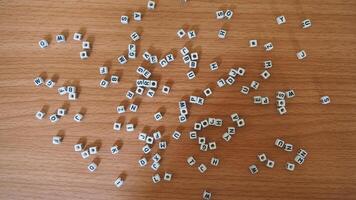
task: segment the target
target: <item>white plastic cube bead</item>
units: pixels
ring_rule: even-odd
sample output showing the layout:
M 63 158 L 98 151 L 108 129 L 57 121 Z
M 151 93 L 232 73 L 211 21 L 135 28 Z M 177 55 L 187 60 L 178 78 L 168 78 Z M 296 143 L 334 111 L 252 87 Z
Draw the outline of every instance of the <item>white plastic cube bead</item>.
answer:
M 221 39 L 222 39 L 226 38 L 227 32 L 226 30 L 220 29 L 218 33 L 218 37 Z
M 118 57 L 118 61 L 120 64 L 124 64 L 127 63 L 127 60 L 125 56 L 123 55 L 122 55 Z
M 92 155 L 97 154 L 98 151 L 96 146 L 92 147 L 89 148 L 89 153 Z
M 56 36 L 56 42 L 59 43 L 65 42 L 65 36 L 61 34 L 57 35 Z
M 37 119 L 41 120 L 42 119 L 43 119 L 46 114 L 47 113 L 41 112 L 43 111 L 38 111 L 35 115 Z
M 88 52 L 86 51 L 81 51 L 80 54 L 80 58 L 83 60 L 88 58 L 89 56 L 88 57 Z
M 164 180 L 167 181 L 171 181 L 172 177 L 172 174 L 167 172 L 165 172 L 164 176 Z
M 44 80 L 40 77 L 36 77 L 34 80 L 35 85 L 38 86 L 42 85 L 44 82 Z
M 60 136 L 53 136 L 52 141 L 53 144 L 61 144 L 62 141 L 62 137 Z
M 72 118 L 77 122 L 81 122 L 82 121 L 84 116 L 82 114 L 78 113 Z
M 167 147 L 167 142 L 166 141 L 162 141 L 160 142 L 159 143 L 159 149 L 166 149 Z
M 89 157 L 90 155 L 88 150 L 84 150 L 86 151 L 82 151 L 81 154 L 82 158 L 85 159 Z
M 152 179 L 153 183 L 157 183 L 160 182 L 161 179 L 159 174 L 154 174 L 156 175 L 152 176 Z
M 147 165 L 148 161 L 147 163 L 147 159 L 143 157 L 144 158 L 142 158 L 138 161 L 140 166 L 142 167 Z
M 211 71 L 214 71 L 218 69 L 218 63 L 216 62 L 212 62 L 214 63 L 210 63 L 210 67 Z
M 53 115 L 49 116 L 50 121 L 53 123 L 57 122 L 58 120 L 59 122 L 59 117 L 55 114 L 51 114 Z
M 301 60 L 305 58 L 306 58 L 307 55 L 305 51 L 303 50 L 302 50 L 298 52 L 297 51 L 296 55 L 299 60 Z
M 284 150 L 288 152 L 294 151 L 293 150 L 293 145 L 291 144 L 286 143 L 284 146 Z
M 286 167 L 287 170 L 290 171 L 294 171 L 295 167 L 295 164 L 293 163 L 287 162 Z
M 260 74 L 262 78 L 266 80 L 267 79 L 272 75 L 266 70 L 264 71 Z
M 284 147 L 285 142 L 282 140 L 277 138 L 275 141 L 275 143 L 274 143 L 277 147 L 282 148 Z
M 285 16 L 278 16 L 276 19 L 277 24 L 280 25 L 286 23 L 286 19 Z
M 311 27 L 312 23 L 311 25 L 311 20 L 309 19 L 305 19 L 307 20 L 303 20 L 302 23 L 302 27 L 303 29 Z
M 74 145 L 74 149 L 77 153 L 78 152 L 83 150 L 83 144 L 79 143 L 80 144 L 76 144 Z
M 88 170 L 91 172 L 93 172 L 97 169 L 97 165 L 93 162 L 94 163 L 90 163 L 88 166 Z
M 283 115 L 287 113 L 287 111 L 285 107 L 281 107 L 277 108 L 277 109 L 280 115 Z
M 155 1 L 150 0 L 149 2 L 148 0 L 147 7 L 149 10 L 154 10 L 156 5 Z
M 272 61 L 271 60 L 268 60 L 264 61 L 264 67 L 265 69 L 269 69 L 272 68 L 273 64 L 272 66 Z
M 109 86 L 109 82 L 103 79 L 102 79 L 99 84 L 101 86 L 99 87 L 106 88 Z
M 155 162 L 159 162 L 161 160 L 161 156 L 157 153 L 153 155 L 152 160 Z
M 258 169 L 256 165 L 253 165 L 249 166 L 249 171 L 250 169 L 251 174 L 253 174 L 253 175 L 258 173 Z
M 49 46 L 47 45 L 49 45 L 47 41 L 43 39 L 44 40 L 40 40 L 39 43 L 38 43 L 41 48 L 45 48 Z
M 188 38 L 191 39 L 195 38 L 196 36 L 196 34 L 194 30 L 192 30 L 188 32 Z
M 134 41 L 136 41 L 140 39 L 140 37 L 138 33 L 137 32 L 133 32 L 130 36 L 130 38 Z
M 133 132 L 134 130 L 134 124 L 126 124 L 126 131 L 129 132 Z
M 62 86 L 63 87 L 59 87 L 57 91 L 58 91 L 59 95 L 62 95 L 60 96 L 67 94 L 67 92 L 66 87 Z
M 62 117 L 63 116 L 66 114 L 67 110 L 63 108 L 59 108 L 58 110 L 57 108 L 57 115 Z
M 154 118 L 156 121 L 160 121 L 163 117 L 161 113 L 159 112 L 158 112 L 154 114 Z
M 188 79 L 190 80 L 195 78 L 196 76 L 194 72 L 195 71 L 189 71 L 187 74 Z
M 82 47 L 85 51 L 86 50 L 90 49 L 90 42 L 86 41 L 83 41 L 82 43 Z
M 155 171 L 157 171 L 159 169 L 160 165 L 158 162 L 153 162 L 151 166 L 151 168 Z
M 224 19 L 225 16 L 224 11 L 220 10 L 221 11 L 216 11 L 216 18 L 219 19 Z
M 219 162 L 219 159 L 214 157 L 212 157 L 211 160 L 211 165 L 216 166 L 218 166 Z
M 250 40 L 249 42 L 249 46 L 252 47 L 257 47 L 258 43 L 257 44 L 257 40 Z
M 134 12 L 133 15 L 135 21 L 141 21 L 142 20 L 142 16 L 141 12 Z
M 200 164 L 198 168 L 198 170 L 202 173 L 204 173 L 207 169 L 207 168 L 204 164 Z
M 177 32 L 177 36 L 180 38 L 183 38 L 186 34 L 186 33 L 183 29 L 179 29 Z
M 203 200 L 210 200 L 212 196 L 213 195 L 209 192 L 205 190 L 204 190 L 203 194 L 202 198 L 203 196 Z
M 294 90 L 289 90 L 287 91 L 286 92 L 286 96 L 287 98 L 291 98 L 295 97 L 296 94 L 295 94 Z
M 270 41 L 268 44 L 267 42 L 264 46 L 265 50 L 267 51 L 271 51 L 273 49 L 273 45 Z
M 49 79 L 49 80 L 46 81 L 45 85 L 49 88 L 53 88 L 55 86 L 55 82 Z
M 116 145 L 112 146 L 110 149 L 112 154 L 116 154 L 119 153 L 119 147 Z
M 275 164 L 275 162 L 271 160 L 268 159 L 266 165 L 268 168 L 273 168 Z
M 233 11 L 231 10 L 227 10 L 225 13 L 225 18 L 230 19 L 231 19 L 233 15 Z
M 122 24 L 128 24 L 129 22 L 129 17 L 127 16 L 121 16 L 120 20 Z
M 124 184 L 124 180 L 120 177 L 118 178 L 114 181 L 114 185 L 118 188 L 119 188 Z
M 142 151 L 146 154 L 148 154 L 151 150 L 150 146 L 147 144 L 142 148 Z
M 165 56 L 167 57 L 165 59 L 168 61 L 166 62 L 170 62 L 169 63 L 174 61 L 175 59 L 173 54 L 171 53 Z
M 320 98 L 320 100 L 321 104 L 326 105 L 326 104 L 330 104 L 331 101 L 329 96 L 324 96 Z
M 267 159 L 267 157 L 265 153 L 261 153 L 263 154 L 259 154 L 258 157 L 259 161 L 261 162 L 265 162 Z
M 170 90 L 170 87 L 165 85 L 164 87 L 163 85 L 162 92 L 162 93 L 167 94 L 169 94 Z
M 181 135 L 181 133 L 177 131 L 174 131 L 172 135 L 173 138 L 177 140 L 179 140 L 179 139 Z
M 73 40 L 80 41 L 82 38 L 82 34 L 80 33 L 74 33 L 73 38 Z
M 193 166 L 196 162 L 196 161 L 193 156 L 191 156 L 187 158 L 187 163 L 191 166 Z

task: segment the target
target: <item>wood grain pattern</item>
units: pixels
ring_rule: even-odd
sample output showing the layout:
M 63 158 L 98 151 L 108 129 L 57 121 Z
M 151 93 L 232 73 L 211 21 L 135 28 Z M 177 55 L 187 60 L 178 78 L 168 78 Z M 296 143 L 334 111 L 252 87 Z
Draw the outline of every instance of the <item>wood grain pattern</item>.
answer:
M 82 1 L 78 0 L 46 1 L 42 0 L 18 1 L 1 0 L 0 5 L 0 160 L 0 199 L 200 199 L 204 189 L 211 191 L 214 199 L 356 199 L 355 147 L 356 115 L 356 38 L 356 2 L 349 0 L 331 1 L 299 0 L 231 1 L 192 0 L 184 6 L 179 0 L 157 1 L 156 11 L 146 11 L 146 0 L 127 1 L 97 0 Z M 111 125 L 120 117 L 115 109 L 118 104 L 132 102 L 125 99 L 126 90 L 134 87 L 134 81 L 139 77 L 136 73 L 136 67 L 141 64 L 153 71 L 153 78 L 159 80 L 158 92 L 153 99 L 143 95 L 134 99 L 141 105 L 137 113 L 126 113 L 119 119 L 137 124 L 135 133 L 114 133 Z M 163 158 L 159 172 L 170 171 L 174 173 L 172 182 L 151 183 L 153 172 L 149 167 L 139 169 L 137 161 L 142 155 L 142 143 L 136 139 L 139 132 L 143 130 L 149 132 L 157 129 L 162 131 L 164 138 L 169 141 L 168 148 L 163 154 Z M 214 152 L 200 152 L 196 143 L 189 140 L 188 133 L 195 121 L 201 120 L 208 116 L 224 118 L 224 126 L 219 128 L 209 127 L 200 134 L 217 142 L 218 149 Z M 277 136 L 293 144 L 297 148 L 305 148 L 310 154 L 304 165 L 291 174 L 284 169 L 285 162 L 292 160 L 295 153 L 285 153 L 272 145 Z M 206 86 L 213 86 L 213 95 L 207 99 L 204 106 L 191 106 L 189 121 L 181 126 L 178 121 L 178 101 L 193 94 L 200 95 Z M 90 144 L 100 144 L 100 151 L 97 157 L 101 162 L 96 173 L 88 173 L 87 166 L 90 160 L 84 160 L 73 150 L 73 146 L 82 137 Z M 178 50 L 185 45 L 200 53 L 199 67 L 196 79 L 187 81 L 186 75 L 188 68 L 182 63 Z M 120 66 L 115 59 L 125 52 L 130 41 L 129 36 L 134 31 L 139 31 L 143 37 L 138 43 L 139 58 Z M 164 69 L 143 62 L 141 55 L 146 48 L 161 57 L 171 51 L 178 56 L 175 62 Z M 247 126 L 239 131 L 228 144 L 220 138 L 227 126 L 232 125 L 228 116 L 233 112 L 237 112 L 245 118 Z M 45 105 L 51 113 L 64 104 L 69 105 L 69 114 L 56 124 L 51 124 L 47 118 L 41 121 L 35 119 L 34 114 Z M 246 66 L 247 74 L 231 87 L 217 88 L 215 83 L 220 77 L 225 77 L 230 68 L 237 66 Z M 274 95 L 276 90 L 295 89 L 296 97 L 288 101 L 286 116 L 280 116 L 276 113 Z M 103 64 L 108 65 L 112 73 L 118 73 L 121 78 L 120 83 L 107 89 L 100 89 L 98 67 Z M 79 59 L 80 44 L 70 38 L 78 30 L 84 31 L 86 39 L 92 42 L 93 48 L 90 58 L 84 62 Z M 79 101 L 71 102 L 57 94 L 56 88 L 71 82 L 80 88 Z M 42 73 L 49 77 L 58 77 L 58 83 L 55 89 L 34 86 L 32 79 Z M 181 26 L 194 28 L 198 33 L 198 37 L 192 41 L 177 39 L 176 32 Z M 128 26 L 120 24 L 119 17 L 124 14 L 130 14 L 138 9 L 144 13 L 142 22 L 131 21 Z M 186 158 L 193 154 L 200 163 L 205 163 L 209 169 L 202 176 L 195 167 L 187 167 Z M 257 162 L 256 154 L 264 152 L 277 163 L 274 169 L 268 169 Z M 232 8 L 236 12 L 232 20 L 219 21 L 215 19 L 215 10 Z M 272 77 L 265 82 L 259 77 L 266 59 L 273 59 Z M 261 81 L 260 88 L 246 96 L 239 92 L 242 85 L 247 85 L 253 80 Z M 271 104 L 266 106 L 252 105 L 253 95 L 265 95 L 271 98 Z M 123 145 L 120 154 L 116 156 L 110 154 L 109 148 L 118 139 Z M 60 132 L 65 134 L 63 145 L 51 145 L 51 137 Z M 54 39 L 55 35 L 62 32 L 69 35 L 70 39 L 64 44 L 57 44 Z M 118 190 L 112 183 L 120 174 L 126 177 L 125 185 Z M 73 121 L 72 116 L 80 110 L 85 111 L 85 120 L 80 124 Z M 222 26 L 228 30 L 227 40 L 217 40 L 217 32 Z M 249 175 L 248 166 L 255 162 L 260 169 L 260 173 L 255 176 Z M 164 95 L 159 91 L 166 82 L 173 83 L 170 95 Z M 302 30 L 299 23 L 309 17 L 313 24 L 311 29 Z M 219 71 L 210 72 L 209 63 L 216 59 L 221 61 Z M 297 60 L 295 53 L 301 49 L 307 50 L 308 58 L 302 61 Z M 37 43 L 42 38 L 50 39 L 50 46 L 46 49 L 40 49 Z M 332 104 L 324 106 L 318 102 L 322 95 L 331 96 Z M 154 121 L 153 114 L 161 109 L 165 111 L 164 118 L 161 122 Z M 286 15 L 287 23 L 279 27 L 275 22 L 275 16 Z M 181 130 L 184 136 L 178 141 L 174 141 L 170 134 L 175 130 Z M 275 45 L 273 51 L 266 53 L 261 45 L 270 41 Z M 212 156 L 220 157 L 220 166 L 212 167 L 209 163 Z M 258 39 L 259 48 L 248 48 L 249 39 Z

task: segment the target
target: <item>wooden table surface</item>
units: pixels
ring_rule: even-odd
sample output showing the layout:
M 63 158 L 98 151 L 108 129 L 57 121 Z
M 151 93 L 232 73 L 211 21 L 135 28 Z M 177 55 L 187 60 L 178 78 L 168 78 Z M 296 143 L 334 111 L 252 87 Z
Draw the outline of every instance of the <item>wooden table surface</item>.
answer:
M 331 1 L 300 0 L 230 1 L 193 0 L 185 4 L 178 0 L 157 0 L 157 7 L 153 12 L 146 9 L 147 0 L 125 1 L 101 0 L 76 1 L 70 0 L 55 1 L 35 0 L 28 1 L 14 0 L 0 0 L 0 199 L 201 199 L 205 188 L 212 193 L 214 199 L 356 199 L 356 149 L 355 145 L 356 135 L 356 2 L 349 0 Z M 151 153 L 160 152 L 163 158 L 158 172 L 162 175 L 166 170 L 173 173 L 173 181 L 153 184 L 151 178 L 154 172 L 149 166 L 140 168 L 137 161 L 143 156 L 142 149 L 144 143 L 137 140 L 138 134 L 142 131 L 150 133 L 159 129 L 168 143 L 167 151 L 158 151 L 156 143 Z M 135 80 L 139 78 L 136 69 L 140 64 L 151 70 L 153 79 L 159 80 L 159 86 L 155 97 L 137 96 L 132 100 L 126 100 L 125 93 L 135 87 Z M 209 117 L 222 118 L 225 126 L 207 128 L 199 134 L 217 142 L 217 151 L 200 152 L 197 142 L 189 139 L 188 134 L 194 123 Z M 204 106 L 189 105 L 189 120 L 183 124 L 178 123 L 178 101 L 193 95 L 202 95 L 202 90 L 210 85 L 214 94 L 206 99 Z M 196 79 L 188 80 L 186 74 L 190 69 L 182 62 L 179 51 L 184 45 L 200 53 Z M 138 43 L 138 58 L 123 65 L 118 64 L 117 57 L 125 53 L 130 42 L 129 34 L 137 30 L 142 36 Z M 144 62 L 141 55 L 146 49 L 160 57 L 170 52 L 175 54 L 176 60 L 166 68 Z M 294 89 L 296 97 L 287 101 L 288 115 L 281 116 L 276 112 L 275 91 Z M 247 71 L 234 85 L 222 88 L 216 87 L 216 80 L 226 76 L 231 67 L 245 67 Z M 239 129 L 230 142 L 225 142 L 221 136 L 232 123 L 229 117 L 235 111 L 246 120 L 246 127 Z M 44 106 L 50 114 L 63 105 L 69 108 L 69 113 L 56 124 L 50 122 L 47 115 L 44 120 L 37 120 L 34 114 Z M 109 66 L 111 74 L 120 74 L 120 83 L 105 89 L 99 87 L 99 81 L 103 78 L 97 69 L 102 65 Z M 79 140 L 100 146 L 100 153 L 85 160 L 72 148 Z M 78 31 L 85 33 L 84 38 L 92 43 L 92 51 L 88 60 L 80 60 L 81 43 L 72 39 L 73 33 Z M 291 173 L 285 169 L 285 163 L 293 160 L 298 148 L 306 149 L 309 154 L 304 164 Z M 70 103 L 65 96 L 58 96 L 57 87 L 69 84 L 75 84 L 79 90 L 79 100 Z M 35 87 L 32 79 L 39 75 L 58 80 L 55 88 Z M 115 133 L 112 127 L 116 120 L 135 123 L 137 129 L 132 133 L 122 131 Z M 116 114 L 116 106 L 133 102 L 139 103 L 138 113 Z M 127 26 L 120 23 L 120 15 L 129 15 L 138 10 L 144 14 L 142 22 L 131 21 Z M 182 27 L 196 30 L 198 37 L 193 40 L 177 38 L 176 31 Z M 191 155 L 209 167 L 205 174 L 201 174 L 196 167 L 188 167 L 186 160 Z M 257 161 L 256 155 L 263 152 L 276 162 L 274 169 L 269 169 Z M 263 70 L 263 60 L 272 59 L 271 78 L 263 81 L 259 75 Z M 231 20 L 216 20 L 215 13 L 218 9 L 232 9 L 235 13 Z M 294 145 L 294 151 L 290 153 L 278 149 L 274 144 L 276 137 Z M 253 79 L 261 83 L 259 89 L 246 95 L 240 93 L 241 86 L 250 84 Z M 252 104 L 252 99 L 254 95 L 270 96 L 271 103 L 265 106 Z M 110 148 L 116 141 L 123 146 L 119 155 L 111 155 Z M 93 159 L 100 163 L 96 172 L 89 174 L 87 166 Z M 57 44 L 54 37 L 61 32 L 69 37 L 66 43 Z M 52 135 L 64 134 L 63 144 L 52 145 Z M 82 123 L 73 122 L 73 115 L 80 111 L 86 113 Z M 228 30 L 227 38 L 223 40 L 217 38 L 217 31 L 222 27 Z M 116 188 L 112 182 L 119 176 L 126 178 L 122 188 Z M 329 95 L 333 103 L 322 106 L 319 101 L 322 95 Z M 50 45 L 45 49 L 39 49 L 38 41 L 43 38 L 49 39 Z M 309 56 L 304 60 L 298 60 L 295 53 L 303 48 Z M 217 71 L 211 72 L 208 64 L 217 59 L 221 64 Z M 274 18 L 280 15 L 286 16 L 288 23 L 278 26 Z M 251 175 L 247 167 L 255 163 L 261 171 L 256 175 Z M 301 29 L 301 21 L 308 18 L 312 20 L 312 28 Z M 156 122 L 152 115 L 159 110 L 164 112 L 164 120 Z M 170 95 L 164 95 L 160 90 L 166 83 L 172 86 Z M 180 140 L 175 140 L 170 136 L 175 129 L 183 132 Z M 263 45 L 271 40 L 275 48 L 270 52 L 265 52 Z M 221 158 L 217 168 L 210 165 L 211 156 Z M 258 48 L 250 48 L 247 42 L 251 39 L 258 39 Z

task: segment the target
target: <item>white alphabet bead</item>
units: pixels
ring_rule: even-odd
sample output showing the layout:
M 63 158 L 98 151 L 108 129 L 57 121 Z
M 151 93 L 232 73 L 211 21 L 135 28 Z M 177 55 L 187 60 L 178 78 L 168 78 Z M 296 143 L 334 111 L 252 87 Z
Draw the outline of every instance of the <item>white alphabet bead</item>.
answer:
M 109 70 L 108 71 L 108 67 L 104 66 L 101 66 L 99 69 L 99 73 L 100 75 L 104 75 L 108 74 Z
M 200 164 L 198 168 L 198 170 L 202 173 L 204 173 L 207 169 L 207 168 L 204 164 Z
M 151 150 L 150 146 L 147 144 L 142 148 L 142 151 L 146 154 L 148 154 Z
M 58 120 L 59 122 L 59 117 L 55 114 L 51 114 L 53 115 L 49 116 L 50 121 L 53 123 L 57 122 Z
M 140 166 L 142 167 L 147 165 L 148 161 L 147 163 L 147 159 L 143 157 L 144 158 L 142 158 L 138 161 Z
M 224 19 L 225 15 L 224 16 L 224 11 L 216 11 L 216 18 L 219 19 Z
M 78 113 L 74 116 L 74 118 L 73 119 L 77 122 L 81 122 L 84 116 L 82 114 Z
M 258 173 L 258 169 L 256 165 L 253 165 L 249 166 L 249 171 L 250 169 L 251 174 L 253 174 L 253 175 Z
M 220 29 L 218 33 L 218 37 L 221 39 L 224 39 L 226 36 L 227 35 L 227 31 L 226 30 Z
M 140 39 L 140 37 L 138 33 L 137 32 L 133 32 L 130 36 L 130 38 L 134 41 L 136 41 Z
M 277 102 L 277 107 L 285 107 L 286 105 L 286 101 L 284 99 L 280 100 L 279 99 L 275 102 Z
M 277 24 L 280 25 L 286 23 L 286 19 L 285 16 L 278 16 L 276 19 Z
M 211 165 L 216 166 L 218 166 L 219 162 L 219 159 L 214 157 L 212 157 L 211 160 Z
M 133 132 L 134 130 L 134 124 L 126 124 L 126 131 L 129 132 Z
M 172 177 L 172 174 L 171 173 L 165 172 L 164 179 L 166 181 L 171 181 Z
M 145 133 L 140 133 L 138 137 L 139 140 L 146 142 L 147 134 Z M 152 141 L 152 143 L 153 143 L 153 142 Z
M 53 136 L 52 141 L 53 144 L 61 144 L 62 141 L 62 137 L 60 136 Z
M 154 10 L 156 5 L 155 1 L 150 0 L 149 2 L 148 0 L 147 7 L 149 10 Z
M 77 32 L 75 34 L 74 32 L 73 39 L 73 40 L 80 41 L 82 38 L 82 34 Z
M 204 137 L 199 137 L 198 140 L 198 144 L 205 144 L 206 140 L 206 138 Z
M 159 169 L 160 165 L 158 162 L 153 162 L 151 166 L 151 168 L 155 171 L 157 171 Z
M 71 100 L 76 100 L 77 98 L 77 94 L 75 93 L 69 93 L 68 95 L 68 99 Z
M 191 39 L 195 38 L 196 36 L 196 34 L 194 30 L 192 30 L 188 32 L 188 38 Z
M 249 46 L 252 47 L 257 47 L 257 43 L 258 45 L 257 40 L 250 40 L 249 42 Z
M 153 155 L 155 156 L 152 157 L 152 159 L 154 162 L 159 162 L 161 160 L 161 156 L 157 153 Z
M 155 94 L 155 91 L 151 89 L 148 90 L 146 95 L 152 98 Z
M 240 67 L 237 69 L 237 74 L 240 76 L 244 76 L 246 70 L 244 68 Z
M 86 151 L 82 151 L 81 154 L 82 158 L 85 159 L 89 157 L 90 155 L 88 150 L 84 150 Z
M 223 125 L 223 120 L 221 119 L 215 119 L 215 123 L 214 126 L 219 126 L 219 127 Z
M 194 72 L 195 71 L 189 71 L 187 74 L 188 79 L 190 80 L 195 78 L 196 76 Z
M 264 46 L 265 50 L 267 51 L 271 51 L 273 49 L 273 45 L 270 41 L 268 44 L 267 42 Z
M 190 54 L 191 60 L 195 61 L 199 59 L 198 53 L 196 52 L 194 52 Z
M 224 79 L 222 78 L 223 79 L 219 79 L 217 82 L 218 87 L 220 87 L 220 88 L 226 85 L 226 83 Z
M 284 150 L 288 152 L 291 152 L 293 149 L 293 145 L 291 144 L 287 144 L 287 142 L 284 146 Z
M 180 38 L 183 38 L 186 34 L 186 33 L 183 29 L 179 29 L 177 32 L 177 36 Z
M 119 81 L 119 77 L 116 75 L 112 75 L 110 79 L 110 80 L 112 84 L 117 84 Z
M 259 153 L 258 158 L 260 162 L 264 162 L 268 159 L 267 158 L 266 154 L 262 153 L 264 154 L 260 154 Z
M 262 102 L 262 97 L 260 96 L 255 96 L 253 97 L 254 103 L 255 104 L 261 104 Z
M 305 58 L 307 55 L 305 51 L 303 50 L 300 51 L 296 53 L 298 54 L 296 54 L 298 59 L 300 60 Z
M 116 110 L 117 110 L 117 113 L 121 114 L 126 112 L 125 109 L 125 107 L 123 106 L 118 106 Z
M 127 16 L 121 16 L 121 23 L 124 24 L 128 24 L 129 20 L 129 17 Z
M 294 90 L 290 90 L 286 92 L 286 96 L 287 98 L 291 98 L 295 97 L 296 94 L 295 94 Z
M 75 144 L 74 147 L 74 151 L 78 152 L 83 150 L 83 146 L 80 142 L 79 144 Z
M 245 86 L 242 86 L 240 92 L 246 95 L 249 93 L 249 87 Z
M 160 175 L 159 174 L 154 174 L 156 175 L 152 176 L 152 179 L 153 183 L 157 183 L 160 182 L 161 178 L 160 180 Z
M 63 108 L 59 108 L 58 110 L 57 108 L 57 115 L 61 117 L 62 117 L 66 114 L 67 110 Z
M 281 107 L 277 108 L 277 109 L 280 115 L 283 115 L 287 113 L 287 111 L 285 107 Z
M 273 168 L 275 163 L 274 161 L 268 159 L 266 165 L 268 168 Z
M 160 121 L 163 117 L 161 113 L 159 112 L 158 112 L 154 114 L 154 118 L 156 121 Z
M 42 120 L 46 114 L 47 113 L 41 112 L 43 111 L 38 111 L 35 115 L 37 119 Z
M 165 59 L 168 61 L 166 62 L 170 62 L 169 63 L 174 61 L 174 59 L 175 59 L 173 54 L 171 53 L 165 56 L 167 57 Z
M 210 200 L 212 196 L 213 195 L 209 192 L 205 190 L 204 189 L 203 196 L 203 200 Z
M 83 41 L 82 44 L 82 48 L 85 50 L 89 50 L 90 48 L 90 43 L 87 41 Z
M 285 142 L 282 140 L 277 138 L 275 141 L 275 143 L 274 143 L 277 147 L 282 148 L 284 147 Z
M 94 147 L 90 147 L 89 150 L 90 155 L 98 154 L 97 153 L 97 148 L 95 145 Z
M 191 59 L 189 54 L 186 55 L 182 57 L 184 63 L 187 64 L 192 61 L 191 60 Z
M 134 92 L 133 92 L 129 90 L 126 95 L 126 96 L 128 99 L 132 99 L 134 96 Z
M 40 77 L 36 77 L 34 80 L 35 85 L 38 86 L 42 85 L 44 82 L 44 80 Z
M 189 49 L 187 47 L 183 47 L 180 51 L 180 52 L 182 55 L 183 56 L 187 55 L 189 53 Z
M 169 94 L 170 90 L 170 87 L 165 85 L 164 87 L 163 85 L 162 92 L 162 93 L 167 94 Z
M 67 86 L 66 89 L 68 93 L 76 93 L 76 87 L 74 86 Z
M 191 166 L 193 166 L 196 162 L 196 161 L 193 156 L 191 156 L 187 158 L 187 163 Z
M 278 91 L 276 95 L 276 98 L 282 100 L 284 100 L 286 95 L 286 93 L 279 91 Z
M 142 16 L 141 12 L 134 12 L 133 15 L 135 21 L 141 21 L 142 20 Z
M 266 69 L 268 69 L 272 68 L 272 61 L 271 60 L 268 60 L 264 61 L 264 68 Z
M 124 184 L 124 180 L 120 177 L 118 178 L 114 181 L 114 185 L 118 188 L 119 188 Z
M 55 86 L 55 82 L 49 79 L 49 80 L 46 81 L 45 85 L 49 88 L 53 88 Z
M 212 62 L 214 63 L 210 63 L 210 67 L 211 71 L 214 71 L 218 69 L 218 63 L 216 62 Z
M 212 90 L 209 88 L 207 88 L 203 91 L 205 96 L 207 97 L 211 95 L 212 94 Z
M 133 112 L 137 112 L 138 108 L 138 105 L 134 104 L 131 104 L 130 107 L 130 111 Z
M 299 149 L 297 154 L 303 158 L 304 158 L 309 154 L 303 149 Z
M 186 115 L 181 115 L 183 114 L 179 115 L 178 119 L 179 117 L 179 122 L 182 123 L 186 122 L 187 120 L 187 119 Z
M 88 52 L 86 51 L 81 51 L 80 54 L 80 58 L 83 60 L 88 58 L 89 56 L 88 57 Z
M 162 68 L 166 67 L 168 64 L 167 60 L 163 58 L 163 59 L 160 60 L 159 63 L 160 64 Z
M 151 56 L 151 54 L 149 52 L 145 51 L 142 56 L 143 56 L 144 60 L 149 61 Z
M 127 63 L 127 60 L 125 56 L 123 55 L 122 55 L 118 57 L 118 61 L 120 64 L 124 64 Z
M 194 126 L 194 130 L 199 131 L 197 130 L 201 130 L 202 127 L 200 123 L 195 123 Z
M 38 43 L 41 48 L 45 48 L 49 46 L 47 45 L 49 45 L 47 41 L 43 39 L 44 40 L 40 40 L 39 43 Z
M 180 138 L 181 134 L 180 132 L 176 131 L 174 131 L 172 135 L 173 138 L 177 140 Z
M 232 85 L 235 81 L 234 77 L 229 76 L 226 80 L 225 82 L 230 85 Z
M 246 125 L 245 124 L 244 118 L 243 120 L 242 118 L 237 121 L 237 126 L 240 128 Z
M 250 85 L 250 87 L 256 90 L 257 90 L 259 86 L 259 82 L 255 81 L 252 81 Z
M 216 143 L 217 142 L 210 142 L 209 145 L 209 149 L 211 150 L 215 150 L 217 148 Z
M 167 148 L 167 142 L 166 141 L 163 141 L 159 142 L 159 149 L 163 149 L 162 150 Z
M 231 19 L 233 15 L 233 11 L 229 10 L 228 9 L 225 13 L 225 18 L 230 19 Z
M 191 140 L 197 139 L 197 132 L 195 131 L 190 131 L 189 136 Z
M 109 84 L 109 82 L 103 79 L 101 80 L 99 85 L 101 86 L 99 87 L 106 88 L 107 88 Z
M 61 34 L 57 35 L 56 36 L 56 42 L 59 43 L 65 42 L 65 36 Z
M 88 165 L 88 169 L 90 172 L 94 172 L 97 168 L 97 165 L 93 162 Z
M 197 61 L 190 61 L 189 64 L 189 68 L 195 69 L 197 66 Z
M 312 23 L 311 25 L 311 20 L 309 19 L 305 19 L 307 20 L 302 21 L 302 27 L 303 29 L 311 27 Z
M 229 141 L 230 141 L 232 137 L 229 133 L 225 132 L 222 136 L 223 139 L 228 142 Z
M 237 122 L 240 118 L 238 114 L 236 113 L 234 113 L 230 115 L 231 119 L 233 122 Z
M 208 118 L 209 125 L 215 125 L 215 118 Z
M 264 71 L 260 74 L 262 78 L 266 80 L 267 79 L 272 75 L 266 70 Z
M 115 122 L 113 126 L 113 129 L 117 131 L 120 131 L 121 129 L 121 125 L 122 127 L 121 123 Z
M 228 127 L 228 131 L 227 132 L 231 135 L 235 134 L 236 132 L 236 131 L 235 127 Z
M 297 155 L 294 160 L 294 161 L 300 165 L 302 165 L 304 163 L 305 159 L 306 158 L 301 157 L 303 156 Z
M 287 162 L 286 169 L 289 171 L 294 171 L 295 167 L 295 164 L 293 163 Z
M 330 104 L 331 101 L 329 96 L 324 96 L 320 98 L 320 100 L 321 104 L 326 105 L 326 104 Z

